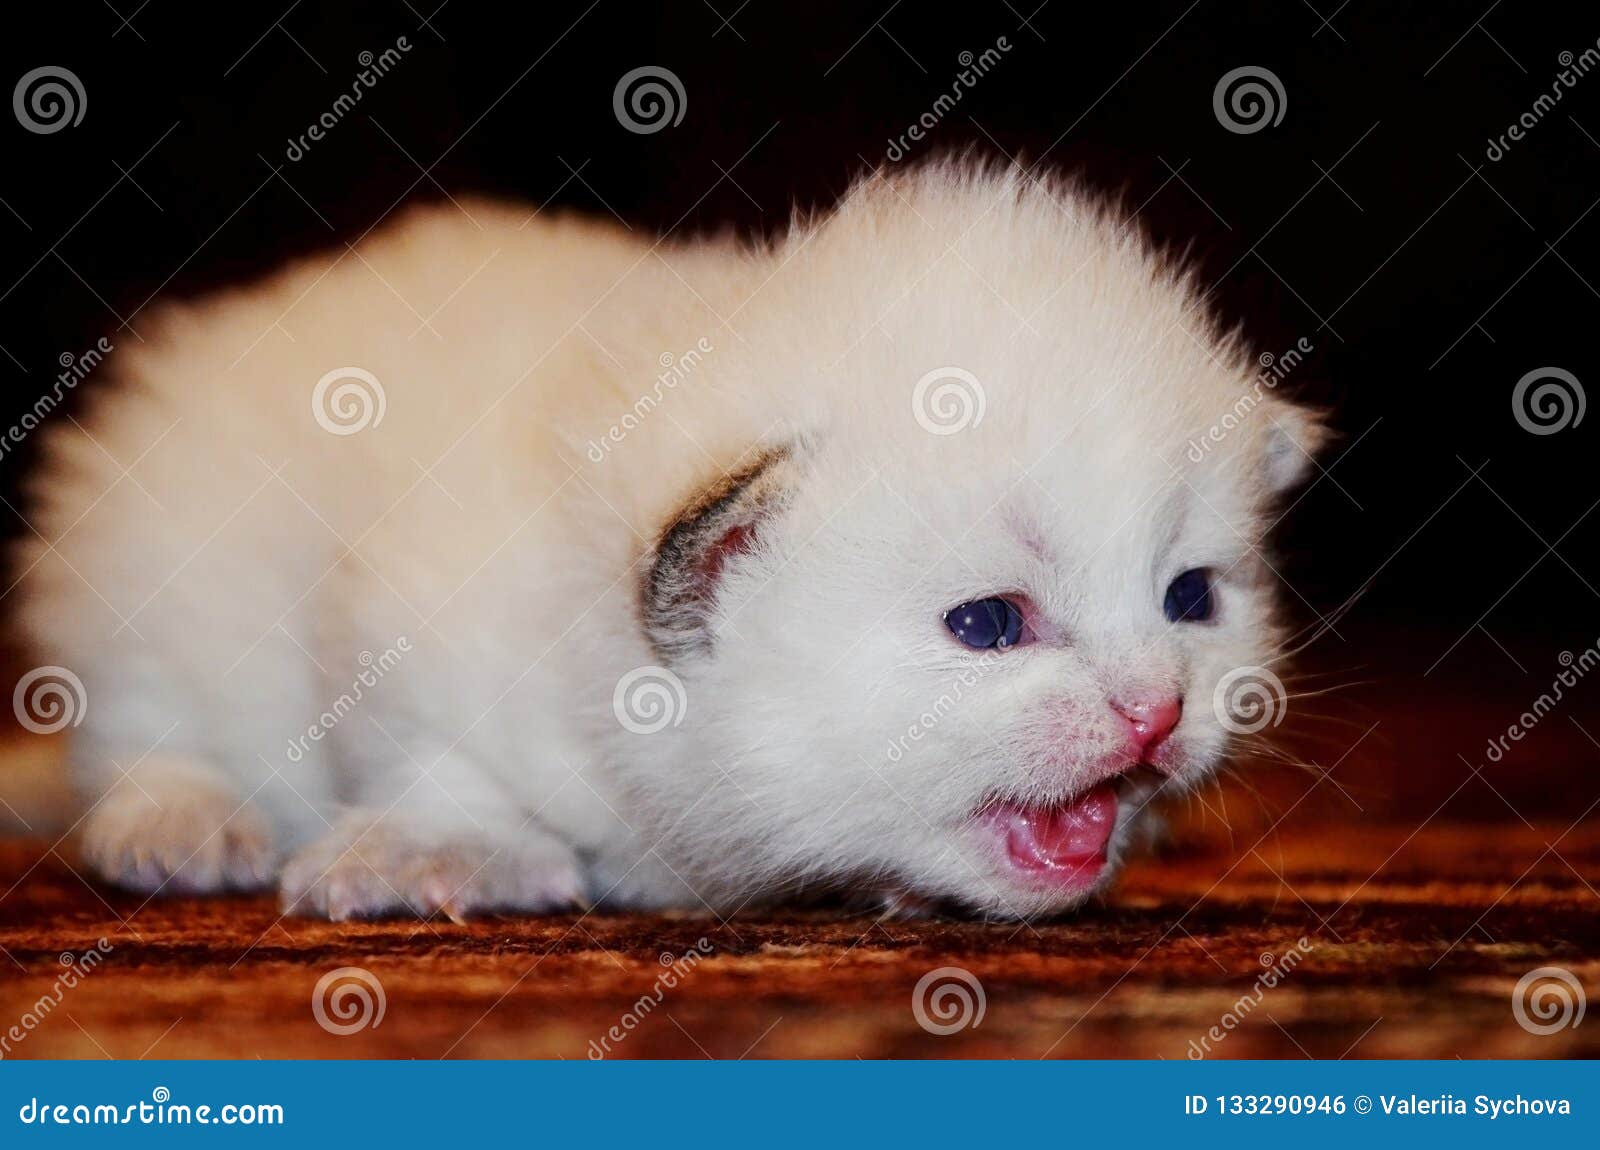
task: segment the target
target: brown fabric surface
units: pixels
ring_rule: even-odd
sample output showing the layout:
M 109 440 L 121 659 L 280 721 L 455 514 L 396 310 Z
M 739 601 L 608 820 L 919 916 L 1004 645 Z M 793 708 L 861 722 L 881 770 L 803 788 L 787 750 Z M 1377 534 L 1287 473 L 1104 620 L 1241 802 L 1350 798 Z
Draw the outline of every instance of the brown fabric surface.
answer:
M 111 953 L 11 1048 L 6 1057 L 581 1057 L 644 995 L 652 995 L 664 952 L 680 956 L 704 936 L 713 950 L 611 1047 L 615 1057 L 1183 1057 L 1273 962 L 1305 935 L 1313 948 L 1213 1049 L 1216 1057 L 1600 1056 L 1600 1019 L 1544 1037 L 1526 1032 L 1512 1016 L 1511 991 L 1521 975 L 1544 964 L 1565 967 L 1593 991 L 1600 983 L 1600 827 L 1411 824 L 1389 828 L 1305 827 L 1267 841 L 1173 851 L 1134 865 L 1108 902 L 1049 925 L 879 921 L 822 912 L 744 912 L 728 924 L 689 916 L 579 915 L 472 922 L 331 924 L 279 918 L 271 897 L 144 900 L 87 884 L 42 840 L 0 845 L 0 1031 L 54 990 L 64 951 L 78 956 L 105 937 Z M 325 1032 L 311 1010 L 318 978 L 340 966 L 362 966 L 381 981 L 387 1006 L 380 1024 L 343 1037 Z M 987 1008 L 979 1024 L 945 1037 L 927 1033 L 912 1014 L 912 989 L 927 971 L 960 966 L 981 981 Z

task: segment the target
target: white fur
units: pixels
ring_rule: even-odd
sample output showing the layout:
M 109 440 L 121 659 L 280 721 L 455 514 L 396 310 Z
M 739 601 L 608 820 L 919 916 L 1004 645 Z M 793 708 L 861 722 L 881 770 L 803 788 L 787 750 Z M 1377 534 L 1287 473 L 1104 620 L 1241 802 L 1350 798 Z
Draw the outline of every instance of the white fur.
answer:
M 266 282 L 167 309 L 110 358 L 118 383 L 97 395 L 79 422 L 52 425 L 30 517 L 45 539 L 22 545 L 23 620 L 41 658 L 76 670 L 90 701 L 71 756 L 86 805 L 85 856 L 112 881 L 208 889 L 284 876 L 285 901 L 329 915 L 553 907 L 585 895 L 617 905 L 739 906 L 749 899 L 840 884 L 956 901 L 985 914 L 1036 914 L 1076 899 L 1015 881 L 965 824 L 988 798 L 1065 799 L 1115 737 L 1107 697 L 1141 687 L 1182 692 L 1183 784 L 1205 777 L 1226 749 L 1210 698 L 1221 674 L 1273 655 L 1272 576 L 1257 553 L 1278 491 L 1319 435 L 1310 417 L 1271 395 L 1195 464 L 1185 448 L 1254 388 L 1247 350 L 1217 332 L 1192 288 L 1113 215 L 1065 186 L 1037 186 L 1020 174 L 944 166 L 862 183 L 833 214 L 760 251 L 718 242 L 660 244 L 610 226 L 479 201 L 414 210 L 345 254 L 301 260 Z M 640 590 L 662 530 L 694 495 L 769 446 L 791 446 L 785 502 L 722 579 L 715 650 L 674 664 L 688 697 L 680 724 L 638 735 L 613 714 L 613 688 L 631 670 L 663 662 L 640 629 Z M 952 604 L 1012 587 L 1029 592 L 1061 635 L 988 661 L 955 707 L 940 705 L 970 662 L 940 622 Z M 310 405 L 317 380 L 347 365 L 371 371 L 386 393 L 383 422 L 343 437 L 319 427 Z M 913 415 L 912 389 L 927 372 L 954 365 L 983 386 L 985 417 L 957 434 L 931 435 Z M 1216 623 L 1172 626 L 1160 610 L 1166 582 L 1196 565 L 1224 571 Z M 285 749 L 403 636 L 411 648 L 295 763 Z M 681 358 L 703 338 L 711 347 L 674 387 L 656 387 L 664 352 Z M 595 463 L 587 446 L 638 409 L 644 413 Z M 896 760 L 887 749 L 932 708 L 939 719 Z

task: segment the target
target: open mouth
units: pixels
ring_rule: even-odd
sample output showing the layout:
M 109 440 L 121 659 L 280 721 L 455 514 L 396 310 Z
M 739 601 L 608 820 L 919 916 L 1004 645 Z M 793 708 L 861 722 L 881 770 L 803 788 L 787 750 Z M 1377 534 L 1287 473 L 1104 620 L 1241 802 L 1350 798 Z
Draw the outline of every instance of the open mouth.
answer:
M 997 838 L 1007 863 L 1024 879 L 1066 890 L 1083 890 L 1097 882 L 1107 863 L 1108 845 L 1117 821 L 1119 799 L 1115 781 L 1106 781 L 1071 799 L 1048 805 L 1027 805 L 1006 801 L 991 804 L 981 811 L 976 824 Z

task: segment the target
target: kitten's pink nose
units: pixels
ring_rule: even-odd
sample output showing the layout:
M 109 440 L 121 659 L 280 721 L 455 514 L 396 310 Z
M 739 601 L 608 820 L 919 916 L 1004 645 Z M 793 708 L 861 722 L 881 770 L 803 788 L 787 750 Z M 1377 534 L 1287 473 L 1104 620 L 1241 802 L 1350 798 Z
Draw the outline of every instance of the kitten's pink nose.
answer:
M 1111 708 L 1128 723 L 1130 738 L 1142 759 L 1156 748 L 1178 723 L 1182 710 L 1182 697 L 1133 696 L 1123 699 L 1110 699 Z

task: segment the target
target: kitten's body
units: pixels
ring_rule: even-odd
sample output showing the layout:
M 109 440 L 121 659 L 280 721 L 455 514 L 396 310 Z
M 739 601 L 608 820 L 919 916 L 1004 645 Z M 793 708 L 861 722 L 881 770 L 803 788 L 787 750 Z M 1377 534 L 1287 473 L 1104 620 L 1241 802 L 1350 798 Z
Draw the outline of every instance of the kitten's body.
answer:
M 995 797 L 1058 804 L 1081 792 L 1112 741 L 1097 711 L 1129 682 L 1182 693 L 1185 783 L 1212 767 L 1225 737 L 1205 715 L 1218 674 L 1270 656 L 1269 576 L 1254 548 L 1312 427 L 1275 398 L 1196 464 L 1183 448 L 1252 390 L 1247 362 L 1137 240 L 1074 197 L 1001 178 L 937 170 L 858 192 L 832 220 L 758 253 L 720 245 L 660 245 L 620 230 L 476 202 L 417 210 L 342 256 L 303 261 L 266 283 L 167 311 L 114 352 L 117 385 L 98 396 L 78 426 L 52 426 L 23 554 L 23 621 L 42 658 L 80 675 L 89 701 L 71 756 L 86 804 L 83 851 L 104 876 L 148 889 L 207 889 L 275 880 L 302 909 L 334 914 L 553 907 L 578 900 L 733 907 L 759 894 L 840 881 L 950 898 L 995 913 L 1032 913 L 1076 902 L 1085 892 L 1013 881 L 966 824 Z M 930 731 L 903 739 L 969 667 L 938 620 L 953 603 L 1024 586 L 1060 643 L 999 654 Z M 1224 567 L 1232 614 L 1199 639 L 1162 619 L 1159 599 L 1177 549 L 1184 567 Z M 912 405 L 919 378 L 955 365 L 982 390 L 982 417 L 955 434 L 934 434 Z M 313 409 L 318 380 L 351 366 L 375 377 L 383 400 L 360 431 L 335 435 Z M 628 719 L 641 668 L 663 667 L 668 722 Z M 1125 801 L 1111 855 L 1126 841 L 1133 804 Z M 705 541 L 723 516 L 743 533 Z M 677 519 L 680 567 L 662 540 Z

